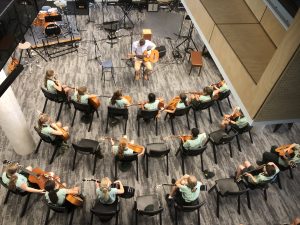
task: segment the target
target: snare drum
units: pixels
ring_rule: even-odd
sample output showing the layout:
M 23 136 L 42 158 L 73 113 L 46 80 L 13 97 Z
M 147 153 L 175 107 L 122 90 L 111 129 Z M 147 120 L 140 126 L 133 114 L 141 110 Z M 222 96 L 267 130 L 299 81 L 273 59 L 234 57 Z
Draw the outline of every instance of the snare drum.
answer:
M 45 31 L 44 31 L 47 36 L 56 36 L 60 34 L 61 32 L 61 28 L 55 23 L 45 23 Z

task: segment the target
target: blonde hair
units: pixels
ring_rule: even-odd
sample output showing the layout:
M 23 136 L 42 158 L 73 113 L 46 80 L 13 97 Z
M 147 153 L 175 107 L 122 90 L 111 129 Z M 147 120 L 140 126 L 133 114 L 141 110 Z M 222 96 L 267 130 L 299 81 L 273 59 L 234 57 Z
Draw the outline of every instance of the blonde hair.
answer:
M 107 177 L 105 177 L 101 179 L 100 188 L 101 192 L 102 190 L 103 195 L 103 199 L 105 202 L 109 200 L 110 196 L 109 197 L 110 186 L 111 182 L 109 178 Z
M 187 180 L 188 184 L 186 185 L 193 191 L 191 192 L 195 192 L 196 191 L 197 179 L 195 176 L 189 176 Z
M 18 175 L 17 177 L 16 173 L 18 169 L 18 163 L 14 162 L 15 163 L 10 163 L 6 168 L 6 172 L 7 176 L 9 179 L 10 180 L 8 184 L 8 189 L 10 190 L 14 190 L 12 191 L 16 190 L 16 182 L 18 178 Z
M 44 85 L 46 89 L 47 87 L 47 81 L 50 80 L 51 80 L 51 79 L 54 75 L 54 70 L 47 70 L 46 73 L 44 80 Z
M 44 113 L 43 113 L 41 114 L 40 114 L 38 122 L 38 125 L 39 129 L 42 129 L 43 125 L 46 123 L 50 121 L 50 116 Z

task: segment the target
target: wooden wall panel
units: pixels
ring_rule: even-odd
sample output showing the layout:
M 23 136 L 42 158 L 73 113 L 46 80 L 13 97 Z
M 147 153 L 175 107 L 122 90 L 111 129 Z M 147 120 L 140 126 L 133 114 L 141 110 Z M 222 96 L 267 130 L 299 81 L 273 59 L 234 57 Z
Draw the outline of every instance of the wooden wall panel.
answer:
M 252 13 L 254 14 L 258 21 L 260 21 L 264 13 L 264 12 L 266 9 L 267 8 L 264 2 L 262 1 L 264 0 L 245 0 L 245 1 L 250 9 L 251 9 Z
M 267 8 L 262 18 L 261 23 L 262 26 L 265 30 L 274 43 L 277 47 L 279 46 L 286 33 L 286 31 L 279 21 L 277 19 L 269 9 Z
M 214 23 L 210 16 L 202 4 L 197 1 L 193 0 L 186 0 L 186 2 L 189 6 L 189 8 L 191 11 L 193 15 L 193 16 L 196 20 L 207 40 L 211 39 L 210 38 L 214 27 Z

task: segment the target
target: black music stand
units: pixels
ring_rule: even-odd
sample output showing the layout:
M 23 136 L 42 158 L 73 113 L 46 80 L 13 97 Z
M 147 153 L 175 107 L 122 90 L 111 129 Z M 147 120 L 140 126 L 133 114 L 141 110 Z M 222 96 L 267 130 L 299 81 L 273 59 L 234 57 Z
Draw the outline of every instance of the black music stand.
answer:
M 112 48 L 115 43 L 116 45 L 117 41 L 112 41 L 117 39 L 116 32 L 120 27 L 120 22 L 118 21 L 111 21 L 109 22 L 104 22 L 103 25 L 103 29 L 108 32 L 108 36 L 107 37 L 109 41 L 106 43 L 109 43 L 111 47 Z
M 99 56 L 101 59 L 101 55 L 99 55 L 98 57 L 97 52 L 100 52 L 100 48 L 99 47 L 96 39 L 95 38 L 94 34 L 92 33 L 93 40 L 94 46 L 95 57 L 90 59 L 88 59 L 88 61 L 91 60 L 98 60 Z M 101 61 L 99 61 L 100 63 L 101 65 Z
M 119 0 L 118 2 L 121 9 L 123 13 L 123 17 L 122 19 L 123 23 L 123 27 L 121 28 L 128 29 L 132 29 L 134 28 L 134 24 L 132 20 L 130 19 L 129 14 L 130 10 L 134 7 L 133 6 L 132 0 Z M 126 25 L 126 16 L 130 24 L 128 25 Z

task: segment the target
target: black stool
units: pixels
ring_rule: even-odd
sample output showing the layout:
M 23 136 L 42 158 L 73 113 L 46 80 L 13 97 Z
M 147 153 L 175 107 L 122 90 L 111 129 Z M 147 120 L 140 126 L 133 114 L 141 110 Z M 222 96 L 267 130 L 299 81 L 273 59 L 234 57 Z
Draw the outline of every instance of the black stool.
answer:
M 134 207 L 135 213 L 135 224 L 138 225 L 138 215 L 143 215 L 150 216 L 159 215 L 159 217 L 160 225 L 162 225 L 162 215 L 163 209 L 161 205 L 161 203 L 156 195 L 143 195 L 145 196 L 140 196 L 136 199 Z

